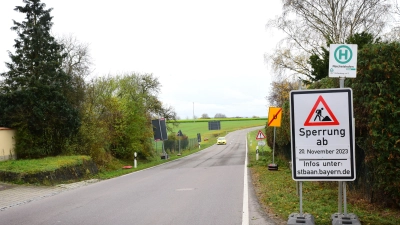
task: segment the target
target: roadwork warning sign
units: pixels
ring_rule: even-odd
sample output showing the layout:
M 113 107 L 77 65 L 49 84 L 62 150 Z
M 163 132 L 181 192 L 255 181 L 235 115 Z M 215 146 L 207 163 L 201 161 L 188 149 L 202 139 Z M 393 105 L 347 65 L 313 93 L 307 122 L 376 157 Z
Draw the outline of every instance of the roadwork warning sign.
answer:
M 303 181 L 309 180 L 334 181 L 349 181 L 355 179 L 354 139 L 353 134 L 354 129 L 353 124 L 353 116 L 352 93 L 351 89 L 347 88 L 336 89 L 308 90 L 291 91 L 290 95 L 292 160 L 292 176 L 294 180 Z
M 304 126 L 314 126 L 333 125 L 339 125 L 339 123 L 324 99 L 321 94 L 317 100 L 314 106 L 311 110 L 304 124 Z

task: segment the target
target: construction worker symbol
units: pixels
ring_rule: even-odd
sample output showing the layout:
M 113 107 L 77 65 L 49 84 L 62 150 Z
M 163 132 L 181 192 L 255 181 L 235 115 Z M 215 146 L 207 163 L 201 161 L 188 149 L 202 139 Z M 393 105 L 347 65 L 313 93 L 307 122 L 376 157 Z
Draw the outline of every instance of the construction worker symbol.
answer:
M 318 121 L 332 121 L 332 119 L 328 116 L 323 116 L 323 113 L 322 113 L 324 109 L 323 107 L 320 108 L 315 111 L 316 116 L 315 114 L 314 120 L 315 122 L 318 118 Z
M 304 126 L 313 126 L 332 125 L 339 125 L 339 121 L 338 121 L 326 102 L 322 96 L 319 96 L 313 107 L 310 112 L 304 124 Z

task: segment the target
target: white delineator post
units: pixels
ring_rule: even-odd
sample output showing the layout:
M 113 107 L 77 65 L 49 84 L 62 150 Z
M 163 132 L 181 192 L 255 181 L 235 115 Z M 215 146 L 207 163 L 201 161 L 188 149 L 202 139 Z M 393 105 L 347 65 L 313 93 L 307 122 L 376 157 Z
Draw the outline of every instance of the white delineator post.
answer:
M 137 152 L 134 152 L 134 168 L 137 168 Z
M 256 147 L 256 161 L 260 160 L 259 159 L 259 150 L 257 145 Z

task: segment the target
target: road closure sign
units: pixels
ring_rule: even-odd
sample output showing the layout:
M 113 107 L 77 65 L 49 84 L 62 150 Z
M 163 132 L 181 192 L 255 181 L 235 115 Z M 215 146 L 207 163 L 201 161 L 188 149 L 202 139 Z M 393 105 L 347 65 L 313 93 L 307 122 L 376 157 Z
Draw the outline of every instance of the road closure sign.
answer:
M 355 168 L 354 139 L 353 134 L 354 128 L 353 117 L 352 90 L 348 88 L 340 88 L 336 89 L 300 90 L 290 92 L 290 107 L 292 156 L 292 176 L 295 181 L 350 181 L 355 180 Z

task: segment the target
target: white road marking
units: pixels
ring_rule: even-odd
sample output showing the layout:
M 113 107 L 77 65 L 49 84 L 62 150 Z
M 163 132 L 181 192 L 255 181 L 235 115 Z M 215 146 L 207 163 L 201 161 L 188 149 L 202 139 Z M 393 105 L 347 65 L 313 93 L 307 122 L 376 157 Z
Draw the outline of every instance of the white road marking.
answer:
M 248 152 L 247 143 L 247 137 L 246 140 L 246 153 L 244 167 L 244 181 L 243 200 L 243 210 L 242 221 L 242 225 L 249 225 L 249 212 L 248 195 L 248 188 L 247 169 L 247 160 L 248 160 L 247 156 Z

